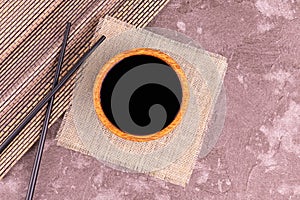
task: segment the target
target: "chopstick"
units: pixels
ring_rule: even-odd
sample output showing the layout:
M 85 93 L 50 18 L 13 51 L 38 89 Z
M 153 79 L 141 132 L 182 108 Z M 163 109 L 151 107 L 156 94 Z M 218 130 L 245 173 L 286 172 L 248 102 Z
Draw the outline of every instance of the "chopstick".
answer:
M 40 137 L 38 148 L 35 159 L 34 164 L 31 175 L 27 193 L 26 198 L 26 200 L 32 200 L 33 198 L 36 183 L 38 175 L 41 160 L 43 152 L 46 136 L 47 131 L 52 109 L 53 104 L 54 100 L 54 94 L 50 99 L 48 103 L 45 119 L 44 123 L 43 124 L 42 131 Z M 57 66 L 53 83 L 53 88 L 56 86 L 59 80 L 59 77 L 64 57 L 66 47 L 69 33 L 70 31 L 71 24 L 69 21 L 66 26 L 66 28 L 58 60 L 58 62 Z
M 100 38 L 77 62 L 76 63 L 59 82 L 51 91 L 47 93 L 45 97 L 38 103 L 24 119 L 20 125 L 12 132 L 0 146 L 0 154 L 4 153 L 3 152 L 10 144 L 14 139 L 21 131 L 30 121 L 43 107 L 57 91 L 59 91 L 64 85 L 79 68 L 81 65 L 92 53 L 106 38 L 103 34 Z

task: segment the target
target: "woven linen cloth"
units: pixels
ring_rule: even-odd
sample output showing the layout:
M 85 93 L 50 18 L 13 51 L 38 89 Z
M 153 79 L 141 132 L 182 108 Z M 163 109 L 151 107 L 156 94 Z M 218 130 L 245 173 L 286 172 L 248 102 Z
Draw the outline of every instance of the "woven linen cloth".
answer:
M 145 27 L 170 0 L 76 0 L 72 1 L 54 0 L 29 0 L 27 1 L 2 1 L 0 4 L 1 11 L 0 22 L 0 143 L 2 143 L 7 137 L 19 124 L 24 118 L 51 89 L 54 75 L 57 63 L 57 58 L 61 45 L 66 22 L 71 22 L 72 24 L 65 55 L 60 78 L 66 74 L 80 58 L 96 41 L 92 39 L 94 35 L 96 27 L 100 19 L 107 15 L 111 16 L 139 27 Z M 11 144 L 0 156 L 0 180 L 30 148 L 38 139 L 41 132 L 41 128 L 45 117 L 46 105 L 31 121 L 14 140 Z M 55 96 L 54 104 L 50 122 L 50 126 L 68 109 L 76 76 L 74 75 Z
M 138 29 L 124 22 L 108 17 L 100 21 L 96 29 L 95 39 L 103 34 L 107 36 L 107 40 L 90 57 L 83 66 L 83 70 L 79 76 L 74 93 L 71 109 L 65 115 L 61 128 L 57 137 L 58 145 L 93 156 L 105 163 L 118 169 L 136 172 L 144 172 L 150 175 L 178 185 L 185 186 L 190 178 L 196 160 L 198 156 L 205 131 L 210 117 L 221 88 L 227 65 L 225 58 L 221 56 L 201 50 L 201 49 L 178 42 L 144 29 Z M 98 119 L 93 109 L 92 94 L 93 83 L 98 72 L 108 59 L 117 54 L 125 50 L 140 47 L 145 47 L 157 49 L 166 53 L 172 57 L 182 68 L 188 80 L 190 93 L 189 105 L 183 118 L 177 127 L 167 135 L 159 139 L 148 142 L 134 142 L 123 139 L 111 133 Z

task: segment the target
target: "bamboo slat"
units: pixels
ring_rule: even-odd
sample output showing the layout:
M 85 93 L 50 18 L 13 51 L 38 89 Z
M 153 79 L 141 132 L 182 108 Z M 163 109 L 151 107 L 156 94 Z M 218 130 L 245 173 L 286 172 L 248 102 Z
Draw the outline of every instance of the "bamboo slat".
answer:
M 56 61 L 63 35 L 64 27 L 67 21 L 71 22 L 72 26 L 64 61 L 64 65 L 61 72 L 61 77 L 65 75 L 66 73 L 73 65 L 89 48 L 93 43 L 92 39 L 95 29 L 100 18 L 109 15 L 121 20 L 128 22 L 138 27 L 145 27 L 160 10 L 167 4 L 169 0 L 87 0 L 65 1 L 61 0 L 39 1 L 32 0 L 28 1 L 21 1 L 17 4 L 13 1 L 1 1 L 0 4 L 0 78 L 0 144 L 9 135 L 29 112 L 42 98 L 51 88 L 53 78 L 54 74 Z M 35 117 L 24 129 L 6 150 L 0 156 L 0 180 L 13 166 L 29 149 L 34 143 L 38 140 L 45 112 L 45 107 Z M 75 76 L 58 92 L 55 98 L 50 124 L 52 124 L 68 109 L 75 80 Z

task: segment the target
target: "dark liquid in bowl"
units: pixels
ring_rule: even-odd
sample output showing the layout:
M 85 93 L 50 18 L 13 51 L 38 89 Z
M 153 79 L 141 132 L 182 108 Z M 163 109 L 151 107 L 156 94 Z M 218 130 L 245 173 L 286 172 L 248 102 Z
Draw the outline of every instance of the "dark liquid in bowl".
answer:
M 125 58 L 115 65 L 111 69 L 106 75 L 103 81 L 100 93 L 101 105 L 104 113 L 110 122 L 115 126 L 124 132 L 139 136 L 144 135 L 150 135 L 163 129 L 169 125 L 175 118 L 180 108 L 182 100 L 182 90 L 179 78 L 174 70 L 165 62 L 157 57 L 146 55 L 136 55 Z M 137 86 L 137 88 L 130 97 L 129 105 L 125 105 L 129 111 L 132 121 L 137 125 L 143 127 L 147 126 L 151 121 L 149 114 L 149 110 L 153 105 L 158 104 L 164 108 L 167 115 L 165 122 L 162 128 L 160 127 L 150 132 L 145 131 L 141 132 L 133 130 L 127 127 L 121 127 L 117 124 L 112 111 L 112 97 L 113 91 L 118 81 L 125 75 L 137 67 L 144 67 L 144 69 L 148 68 L 157 69 L 155 73 L 142 74 L 137 78 L 145 77 L 161 75 L 168 82 L 168 86 L 157 83 L 155 81 L 142 85 Z M 123 100 L 121 97 L 117 99 L 121 104 Z M 124 87 L 126 91 L 126 81 L 122 86 Z M 132 80 L 138 77 L 134 77 Z

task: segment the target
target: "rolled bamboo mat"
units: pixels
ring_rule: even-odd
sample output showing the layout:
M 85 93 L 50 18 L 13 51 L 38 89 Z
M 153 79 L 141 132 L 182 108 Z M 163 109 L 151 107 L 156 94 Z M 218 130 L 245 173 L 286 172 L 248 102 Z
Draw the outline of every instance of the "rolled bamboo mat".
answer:
M 0 19 L 0 142 L 1 144 L 38 102 L 43 98 L 46 93 L 50 91 L 57 61 L 57 57 L 61 43 L 66 22 L 70 21 L 72 26 L 61 74 L 61 78 L 73 65 L 89 48 L 96 41 L 92 40 L 96 27 L 100 18 L 108 15 L 132 24 L 137 27 L 145 27 L 160 10 L 167 4 L 169 0 L 80 0 L 72 1 L 54 0 L 42 1 L 31 0 L 27 1 L 21 1 L 17 4 L 12 1 L 0 1 L 0 8 L 1 12 Z M 0 156 L 0 180 L 11 168 L 29 149 L 38 139 L 44 118 L 45 108 L 43 108 L 25 128 L 6 150 Z M 68 109 L 76 76 L 74 75 L 62 89 L 56 94 L 50 124 L 52 124 Z

